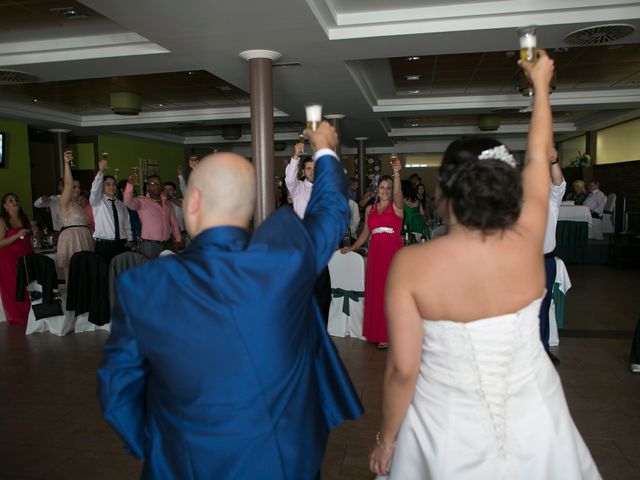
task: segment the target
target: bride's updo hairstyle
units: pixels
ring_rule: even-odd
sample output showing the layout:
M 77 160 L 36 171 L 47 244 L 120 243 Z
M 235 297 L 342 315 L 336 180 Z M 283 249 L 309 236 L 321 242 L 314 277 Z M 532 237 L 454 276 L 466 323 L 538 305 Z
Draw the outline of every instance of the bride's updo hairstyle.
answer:
M 505 146 L 490 137 L 459 139 L 450 144 L 445 153 L 438 177 L 438 183 L 442 193 L 442 200 L 450 206 L 459 223 L 468 228 L 487 232 L 507 229 L 515 223 L 519 216 L 522 202 L 522 185 L 520 173 L 516 167 L 516 162 Z

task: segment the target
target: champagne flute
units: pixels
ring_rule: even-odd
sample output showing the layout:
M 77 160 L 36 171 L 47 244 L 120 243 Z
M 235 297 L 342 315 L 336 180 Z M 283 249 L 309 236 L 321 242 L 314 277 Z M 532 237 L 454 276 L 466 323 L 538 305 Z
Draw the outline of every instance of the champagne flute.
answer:
M 322 120 L 322 105 L 315 103 L 305 105 L 306 119 L 307 125 L 307 129 L 315 131 Z
M 528 26 L 517 29 L 517 33 L 519 37 L 520 55 L 520 60 L 536 64 L 537 59 L 536 52 L 537 43 L 536 28 L 535 26 Z M 527 113 L 533 111 L 533 89 L 530 84 L 528 90 L 524 90 L 523 94 L 528 95 L 529 99 L 529 105 L 520 110 L 521 113 Z
M 298 143 L 302 143 L 302 149 L 300 153 L 300 155 L 306 155 L 306 152 L 304 147 L 305 145 L 305 138 L 304 134 L 299 134 L 298 137 Z

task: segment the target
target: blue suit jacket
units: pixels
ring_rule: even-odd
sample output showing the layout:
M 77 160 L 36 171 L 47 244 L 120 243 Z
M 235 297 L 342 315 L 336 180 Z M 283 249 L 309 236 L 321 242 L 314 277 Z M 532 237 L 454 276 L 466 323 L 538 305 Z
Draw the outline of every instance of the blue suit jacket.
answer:
M 252 236 L 236 227 L 215 227 L 202 232 L 182 254 L 164 257 L 124 273 L 117 282 L 117 304 L 113 312 L 111 336 L 104 348 L 105 358 L 98 372 L 99 396 L 105 417 L 137 457 L 146 459 L 143 476 L 156 479 L 313 479 L 320 469 L 330 429 L 346 419 L 359 417 L 363 409 L 326 330 L 313 296 L 315 278 L 326 265 L 346 227 L 350 212 L 345 198 L 346 180 L 336 159 L 328 154 L 317 160 L 314 190 L 303 222 L 289 209 L 280 209 L 268 218 Z

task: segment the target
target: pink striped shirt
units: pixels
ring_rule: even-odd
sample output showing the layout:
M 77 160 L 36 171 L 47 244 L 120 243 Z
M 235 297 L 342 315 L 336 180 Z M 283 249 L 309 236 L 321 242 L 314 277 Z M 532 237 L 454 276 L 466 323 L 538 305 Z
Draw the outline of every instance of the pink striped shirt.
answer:
M 137 211 L 142 225 L 141 230 L 141 235 L 144 240 L 165 241 L 169 239 L 172 232 L 176 242 L 181 242 L 181 235 L 171 202 L 161 194 L 162 206 L 147 195 L 146 197 L 141 196 L 133 197 L 133 184 L 127 183 L 124 192 L 124 203 L 130 209 Z

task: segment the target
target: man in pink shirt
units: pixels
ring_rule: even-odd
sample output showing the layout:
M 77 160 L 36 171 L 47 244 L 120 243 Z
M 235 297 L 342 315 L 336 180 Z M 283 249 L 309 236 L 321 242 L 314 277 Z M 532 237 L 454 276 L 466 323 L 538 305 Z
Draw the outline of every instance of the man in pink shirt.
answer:
M 141 230 L 142 239 L 137 250 L 148 258 L 156 258 L 164 250 L 177 250 L 181 242 L 181 236 L 176 217 L 171 202 L 165 198 L 162 192 L 162 184 L 160 178 L 155 175 L 149 176 L 146 183 L 147 189 L 147 196 L 133 197 L 133 186 L 137 178 L 134 173 L 128 177 L 128 182 L 124 191 L 124 203 L 129 209 L 137 211 L 142 225 Z M 170 238 L 173 234 L 173 242 Z

